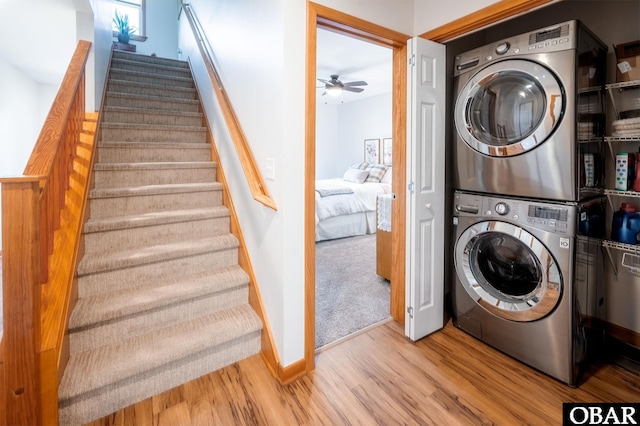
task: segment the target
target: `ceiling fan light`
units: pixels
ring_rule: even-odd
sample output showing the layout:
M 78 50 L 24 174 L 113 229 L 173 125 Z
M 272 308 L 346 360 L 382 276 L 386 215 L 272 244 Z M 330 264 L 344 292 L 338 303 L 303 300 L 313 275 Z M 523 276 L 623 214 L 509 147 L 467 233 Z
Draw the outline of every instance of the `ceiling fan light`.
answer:
M 326 88 L 326 91 L 329 96 L 339 96 L 342 92 L 342 88 L 338 86 L 332 86 L 334 87 L 330 87 Z

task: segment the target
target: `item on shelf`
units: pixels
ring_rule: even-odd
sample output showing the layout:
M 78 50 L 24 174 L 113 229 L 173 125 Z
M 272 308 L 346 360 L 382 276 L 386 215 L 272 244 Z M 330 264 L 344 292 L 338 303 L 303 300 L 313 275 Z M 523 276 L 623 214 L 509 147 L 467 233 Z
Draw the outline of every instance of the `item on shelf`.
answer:
M 616 81 L 621 82 L 637 80 L 640 80 L 640 40 L 626 43 L 614 46 L 617 60 Z
M 611 136 L 620 137 L 629 137 L 640 136 L 640 117 L 636 117 L 632 118 L 627 118 L 613 121 L 612 124 L 613 131 Z
M 629 244 L 638 244 L 638 237 L 640 233 L 640 214 L 636 212 L 636 207 L 630 203 L 622 203 L 620 209 L 613 214 L 611 235 L 611 239 L 617 242 Z
M 640 158 L 640 149 L 639 147 L 639 152 L 636 156 L 636 164 L 635 177 L 632 188 L 633 191 L 640 192 L 640 162 L 639 164 Z
M 593 153 L 585 153 L 583 157 L 584 159 L 584 168 L 585 178 L 584 187 L 595 187 L 595 161 Z
M 635 155 L 632 153 L 626 153 L 622 152 L 616 154 L 616 162 L 615 190 L 626 191 L 631 189 L 633 185 L 635 176 Z
M 581 206 L 578 214 L 579 222 L 579 235 L 587 237 L 601 239 L 605 237 L 606 231 L 606 215 L 604 203 L 589 203 Z

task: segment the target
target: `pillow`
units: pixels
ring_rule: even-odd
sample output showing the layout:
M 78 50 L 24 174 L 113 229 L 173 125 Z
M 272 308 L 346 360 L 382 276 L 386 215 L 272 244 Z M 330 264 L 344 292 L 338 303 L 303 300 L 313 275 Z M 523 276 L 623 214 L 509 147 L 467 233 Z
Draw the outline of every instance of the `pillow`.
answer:
M 353 168 L 348 168 L 343 177 L 344 180 L 347 181 L 360 184 L 364 183 L 369 175 L 369 171 Z
M 382 178 L 380 182 L 381 183 L 392 183 L 392 169 L 393 168 L 389 167 Z
M 366 171 L 370 172 L 367 178 L 365 182 L 370 182 L 379 183 L 385 174 L 389 166 L 381 164 L 374 164 L 376 165 L 371 165 L 367 167 Z
M 369 165 L 369 164 L 364 162 L 362 163 L 354 162 L 348 167 L 354 169 L 358 169 L 365 170 Z

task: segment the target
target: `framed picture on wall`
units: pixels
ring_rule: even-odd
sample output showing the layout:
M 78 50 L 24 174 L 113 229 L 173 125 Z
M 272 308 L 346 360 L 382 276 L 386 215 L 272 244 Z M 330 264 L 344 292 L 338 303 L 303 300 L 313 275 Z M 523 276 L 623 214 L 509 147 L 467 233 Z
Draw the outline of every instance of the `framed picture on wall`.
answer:
M 391 166 L 392 164 L 392 139 L 390 138 L 385 138 L 384 140 L 383 138 L 382 149 L 382 164 L 387 165 Z
M 380 156 L 380 139 L 364 139 L 364 162 L 371 164 L 378 164 Z

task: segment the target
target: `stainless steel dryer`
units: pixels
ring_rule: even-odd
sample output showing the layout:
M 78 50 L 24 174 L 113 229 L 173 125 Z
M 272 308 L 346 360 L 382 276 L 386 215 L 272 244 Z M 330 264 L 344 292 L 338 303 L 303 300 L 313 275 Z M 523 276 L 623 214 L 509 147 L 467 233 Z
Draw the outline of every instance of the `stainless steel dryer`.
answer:
M 604 232 L 604 198 L 597 198 L 584 203 L 550 203 L 458 192 L 454 196 L 454 223 L 455 239 L 454 254 L 453 321 L 456 326 L 486 343 L 527 364 L 572 386 L 576 385 L 580 368 L 601 344 L 604 334 L 598 325 L 604 304 L 602 289 L 603 254 L 597 238 Z
M 598 194 L 604 185 L 602 137 L 604 133 L 603 91 L 606 75 L 606 46 L 578 21 L 569 21 L 481 47 L 457 56 L 455 60 L 454 78 L 456 143 L 454 152 L 457 170 L 455 187 L 459 190 L 557 200 L 581 200 Z

